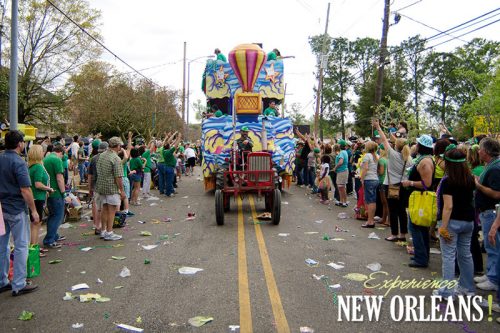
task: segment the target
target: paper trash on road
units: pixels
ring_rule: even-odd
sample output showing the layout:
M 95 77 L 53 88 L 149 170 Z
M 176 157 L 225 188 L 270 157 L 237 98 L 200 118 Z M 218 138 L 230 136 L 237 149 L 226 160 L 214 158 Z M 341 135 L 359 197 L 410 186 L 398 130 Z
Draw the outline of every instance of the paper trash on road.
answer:
M 338 214 L 338 219 L 347 219 L 348 217 L 347 213 L 343 212 L 339 213 Z
M 201 316 L 195 316 L 197 317 L 190 318 L 188 321 L 190 325 L 196 327 L 200 327 L 214 320 L 214 318 L 213 317 Z
M 182 267 L 178 269 L 178 271 L 179 273 L 185 275 L 193 275 L 200 271 L 202 271 L 204 270 L 200 268 L 190 267 Z
M 309 232 L 304 232 L 304 234 L 309 235 L 317 234 L 320 232 L 315 231 L 311 231 Z
M 148 198 L 147 197 L 146 201 L 158 201 L 159 199 L 159 197 L 156 197 L 152 196 Z
M 369 269 L 374 272 L 376 272 L 380 271 L 381 267 L 381 264 L 377 262 L 373 262 L 375 263 L 372 263 L 366 266 Z
M 312 259 L 309 258 L 305 260 L 305 262 L 308 266 L 313 267 L 315 267 L 319 265 L 320 264 L 316 261 Z
M 73 300 L 74 296 L 73 297 L 72 293 L 68 292 L 66 292 L 64 297 L 63 298 L 64 301 L 68 301 Z
M 324 220 L 317 220 L 314 222 L 320 224 L 324 222 Z
M 90 287 L 85 283 L 80 283 L 82 284 L 78 284 L 71 287 L 71 290 L 74 291 L 84 289 L 89 289 Z
M 239 333 L 240 331 L 240 326 L 238 325 L 229 325 L 229 332 L 231 333 L 235 332 L 233 333 Z
M 99 278 L 97 278 L 97 283 L 103 284 L 102 283 L 104 282 Z
M 155 203 L 152 203 L 148 206 L 156 206 L 159 204 Z
M 148 231 L 141 231 L 140 234 L 142 236 L 152 236 L 152 233 Z
M 314 329 L 313 329 L 309 327 L 300 327 L 300 333 L 314 333 Z
M 124 260 L 127 258 L 123 256 L 112 256 L 111 259 L 116 260 Z
M 324 275 L 318 275 L 314 274 L 312 275 L 313 277 L 314 278 L 319 281 L 320 280 L 324 278 L 326 276 Z
M 290 204 L 286 201 L 282 201 L 281 203 L 285 205 L 286 205 Z
M 64 229 L 75 228 L 69 223 L 63 223 L 65 224 L 61 224 L 59 227 L 59 228 Z
M 181 198 L 186 199 L 189 198 L 187 197 L 189 196 L 185 196 Z
M 84 324 L 82 323 L 74 323 L 76 324 L 72 324 L 72 328 L 77 329 L 83 328 L 84 326 Z
M 159 246 L 158 244 L 153 244 L 155 245 L 142 245 L 142 248 L 145 250 L 151 250 Z
M 282 237 L 286 237 L 290 235 L 289 233 L 279 233 L 278 236 Z
M 131 276 L 131 273 L 129 269 L 125 266 L 124 266 L 119 274 L 119 276 L 123 278 Z
M 86 247 L 79 249 L 84 252 L 87 252 L 93 249 L 93 247 Z
M 333 262 L 326 265 L 329 266 L 337 270 L 343 269 L 346 266 L 338 264 L 337 264 Z
M 333 284 L 335 285 L 330 285 L 328 286 L 330 290 L 331 289 L 340 289 L 341 287 L 341 285 L 339 284 Z
M 346 275 L 345 274 L 344 278 L 354 281 L 356 281 L 360 282 L 364 281 L 368 279 L 368 276 L 364 275 L 365 274 L 355 273 L 350 273 Z
M 124 324 L 116 324 L 117 327 L 123 329 L 135 332 L 142 332 L 145 331 L 141 328 L 138 328 L 130 325 Z
M 373 232 L 369 234 L 368 238 L 371 239 L 375 239 L 380 240 L 380 237 L 374 232 Z
M 62 262 L 62 260 L 58 259 L 54 260 L 49 261 L 49 264 L 57 264 Z

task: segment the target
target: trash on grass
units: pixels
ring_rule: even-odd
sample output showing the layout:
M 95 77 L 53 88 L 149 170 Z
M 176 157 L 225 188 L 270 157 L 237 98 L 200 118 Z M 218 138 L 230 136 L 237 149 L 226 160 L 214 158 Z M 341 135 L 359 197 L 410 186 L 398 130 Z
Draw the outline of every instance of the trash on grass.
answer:
M 190 267 L 182 267 L 178 269 L 178 271 L 179 273 L 185 275 L 193 275 L 200 271 L 202 271 L 204 270 L 200 268 Z
M 71 290 L 74 291 L 84 289 L 89 289 L 90 287 L 85 283 L 80 283 L 82 284 L 78 284 L 71 287 Z
M 157 245 L 159 244 L 156 244 L 152 245 L 142 245 L 142 248 L 145 250 L 151 250 L 159 246 Z
M 131 276 L 131 273 L 129 269 L 125 266 L 124 266 L 119 274 L 119 276 L 124 278 L 127 277 Z
M 196 327 L 200 327 L 214 320 L 214 318 L 213 317 L 201 316 L 195 316 L 197 317 L 190 318 L 188 321 L 191 326 Z
M 123 329 L 135 332 L 142 332 L 145 331 L 141 328 L 138 328 L 130 325 L 124 324 L 115 324 L 117 327 Z
M 312 259 L 309 258 L 305 260 L 305 262 L 308 266 L 313 267 L 315 267 L 319 265 L 320 264 L 316 261 Z
M 346 266 L 338 264 L 337 264 L 333 262 L 326 265 L 329 266 L 337 270 L 343 269 Z
M 373 232 L 369 234 L 368 238 L 371 239 L 375 239 L 380 240 L 380 237 L 374 232 Z
M 34 315 L 34 312 L 27 311 L 23 310 L 21 314 L 19 315 L 18 320 L 27 321 L 32 319 Z
M 381 264 L 377 262 L 373 262 L 375 263 L 368 264 L 366 267 L 371 270 L 371 271 L 376 272 L 380 271 L 381 268 Z
M 366 280 L 367 278 L 368 280 L 368 276 L 364 275 L 365 274 L 355 273 L 350 273 L 346 275 L 345 274 L 344 278 L 354 281 L 356 281 L 361 282 Z

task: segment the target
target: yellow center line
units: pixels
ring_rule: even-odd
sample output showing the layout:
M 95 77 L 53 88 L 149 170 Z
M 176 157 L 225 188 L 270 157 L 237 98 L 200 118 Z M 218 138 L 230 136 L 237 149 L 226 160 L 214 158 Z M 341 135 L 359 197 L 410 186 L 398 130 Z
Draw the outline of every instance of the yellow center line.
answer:
M 255 230 L 265 277 L 269 296 L 276 325 L 277 331 L 279 333 L 290 333 L 290 329 L 286 317 L 282 304 L 269 257 L 262 232 L 259 224 L 255 224 Z M 253 196 L 249 196 L 249 201 L 251 208 L 253 221 L 255 221 L 257 217 Z
M 238 197 L 237 201 L 238 209 L 238 272 L 239 294 L 240 324 L 240 333 L 253 333 L 251 310 L 248 278 L 247 261 L 245 239 L 245 230 L 242 204 L 242 200 Z

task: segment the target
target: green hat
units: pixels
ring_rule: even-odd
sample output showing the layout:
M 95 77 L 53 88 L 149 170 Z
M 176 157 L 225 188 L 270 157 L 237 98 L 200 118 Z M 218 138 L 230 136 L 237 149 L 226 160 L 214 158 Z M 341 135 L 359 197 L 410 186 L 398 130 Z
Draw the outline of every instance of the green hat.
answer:
M 223 115 L 222 111 L 218 110 L 214 113 L 215 118 L 216 117 L 222 117 Z
M 249 130 L 250 129 L 246 126 L 244 126 L 241 128 L 241 132 L 242 131 L 248 132 Z
M 314 150 L 314 154 L 315 152 L 316 154 L 320 153 L 320 149 L 318 148 L 314 148 L 313 152 Z
M 100 145 L 101 141 L 100 139 L 96 139 L 92 141 L 92 149 L 98 149 L 99 145 Z
M 338 141 L 338 143 L 340 146 L 344 146 L 344 148 L 347 144 L 347 142 L 345 140 L 341 139 Z

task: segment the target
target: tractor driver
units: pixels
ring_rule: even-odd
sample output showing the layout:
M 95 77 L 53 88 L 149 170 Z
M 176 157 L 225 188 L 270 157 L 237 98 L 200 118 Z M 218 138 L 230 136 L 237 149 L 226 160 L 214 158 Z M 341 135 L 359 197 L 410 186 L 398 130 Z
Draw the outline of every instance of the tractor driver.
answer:
M 240 134 L 240 138 L 235 142 L 237 142 L 238 150 L 241 152 L 245 151 L 249 151 L 251 152 L 253 147 L 253 143 L 251 139 L 248 136 L 248 134 L 249 130 L 247 126 L 243 126 L 241 129 Z

